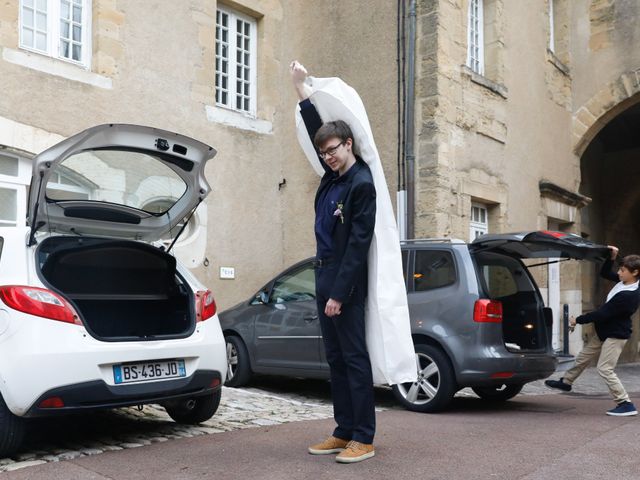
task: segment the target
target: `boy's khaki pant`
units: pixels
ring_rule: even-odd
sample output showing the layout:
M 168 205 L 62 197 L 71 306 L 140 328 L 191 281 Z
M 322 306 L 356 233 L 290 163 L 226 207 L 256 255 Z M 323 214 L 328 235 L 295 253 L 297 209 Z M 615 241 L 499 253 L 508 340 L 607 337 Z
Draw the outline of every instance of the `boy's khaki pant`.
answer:
M 597 366 L 597 370 L 600 376 L 604 379 L 615 402 L 620 403 L 625 401 L 629 401 L 629 397 L 625 389 L 616 374 L 614 370 L 620 355 L 627 340 L 623 339 L 608 338 L 603 342 L 594 334 L 576 358 L 575 365 L 564 374 L 563 379 L 564 382 L 571 385 L 575 380 L 588 366 L 593 358 L 598 358 Z

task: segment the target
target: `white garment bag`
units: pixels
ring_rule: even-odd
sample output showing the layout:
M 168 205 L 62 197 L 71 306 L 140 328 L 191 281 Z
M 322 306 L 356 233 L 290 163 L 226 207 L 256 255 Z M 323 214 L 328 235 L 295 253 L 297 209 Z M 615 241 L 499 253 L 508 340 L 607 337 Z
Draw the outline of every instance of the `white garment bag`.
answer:
M 357 153 L 370 167 L 376 190 L 376 219 L 374 233 L 368 256 L 368 293 L 365 312 L 366 324 L 366 340 L 372 367 L 374 384 L 394 384 L 417 381 L 416 359 L 411 334 L 406 291 L 403 275 L 399 236 L 390 197 L 381 163 L 364 106 L 356 91 L 338 78 L 317 78 L 309 77 L 308 81 L 312 89 L 311 100 L 323 121 L 344 120 L 352 128 Z M 296 111 L 296 123 L 298 140 L 313 168 L 321 177 L 325 173 L 305 127 L 298 107 Z

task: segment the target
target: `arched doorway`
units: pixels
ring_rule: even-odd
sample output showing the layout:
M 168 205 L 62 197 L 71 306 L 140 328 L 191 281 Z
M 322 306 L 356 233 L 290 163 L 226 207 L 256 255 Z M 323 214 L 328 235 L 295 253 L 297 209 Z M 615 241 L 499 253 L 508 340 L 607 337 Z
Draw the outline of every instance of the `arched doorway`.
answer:
M 583 232 L 596 242 L 618 246 L 622 256 L 633 253 L 640 254 L 640 190 L 639 186 L 640 170 L 640 94 L 635 94 L 609 110 L 592 125 L 589 142 L 583 144 L 584 149 L 580 156 L 581 174 L 581 184 L 580 193 L 592 198 L 592 203 L 583 209 L 581 221 Z M 591 309 L 603 302 L 607 291 L 612 286 L 610 282 L 600 279 L 596 267 L 584 266 L 583 271 L 583 310 Z M 640 359 L 639 349 L 640 329 L 639 316 L 636 312 L 633 328 L 634 332 L 621 357 L 621 361 L 636 361 Z M 583 332 L 587 335 L 592 334 L 592 329 L 587 329 Z M 593 129 L 598 129 L 596 134 Z

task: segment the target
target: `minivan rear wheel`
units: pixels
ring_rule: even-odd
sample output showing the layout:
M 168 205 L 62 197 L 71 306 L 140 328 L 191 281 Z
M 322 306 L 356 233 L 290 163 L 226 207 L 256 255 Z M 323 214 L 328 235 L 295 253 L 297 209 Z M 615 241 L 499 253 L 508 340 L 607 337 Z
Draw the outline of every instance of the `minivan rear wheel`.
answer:
M 393 390 L 396 399 L 406 408 L 413 411 L 428 413 L 434 413 L 445 409 L 451 401 L 457 389 L 454 372 L 447 355 L 440 349 L 434 346 L 426 344 L 415 344 L 417 372 L 418 377 L 416 382 L 412 382 L 394 385 Z
M 472 387 L 472 390 L 482 399 L 489 401 L 494 401 L 498 402 L 502 401 L 506 401 L 514 397 L 520 393 L 524 385 L 520 384 L 513 384 L 509 385 L 503 384 L 503 385 L 492 387 Z

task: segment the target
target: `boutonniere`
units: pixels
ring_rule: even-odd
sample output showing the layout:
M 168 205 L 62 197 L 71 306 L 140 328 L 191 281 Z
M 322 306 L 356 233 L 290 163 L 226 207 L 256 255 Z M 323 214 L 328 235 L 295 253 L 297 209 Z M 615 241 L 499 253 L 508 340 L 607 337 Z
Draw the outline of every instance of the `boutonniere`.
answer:
M 340 218 L 341 223 L 344 223 L 344 217 L 343 212 L 344 204 L 340 202 L 339 201 L 336 205 L 337 207 L 333 214 L 335 216 L 339 216 Z

